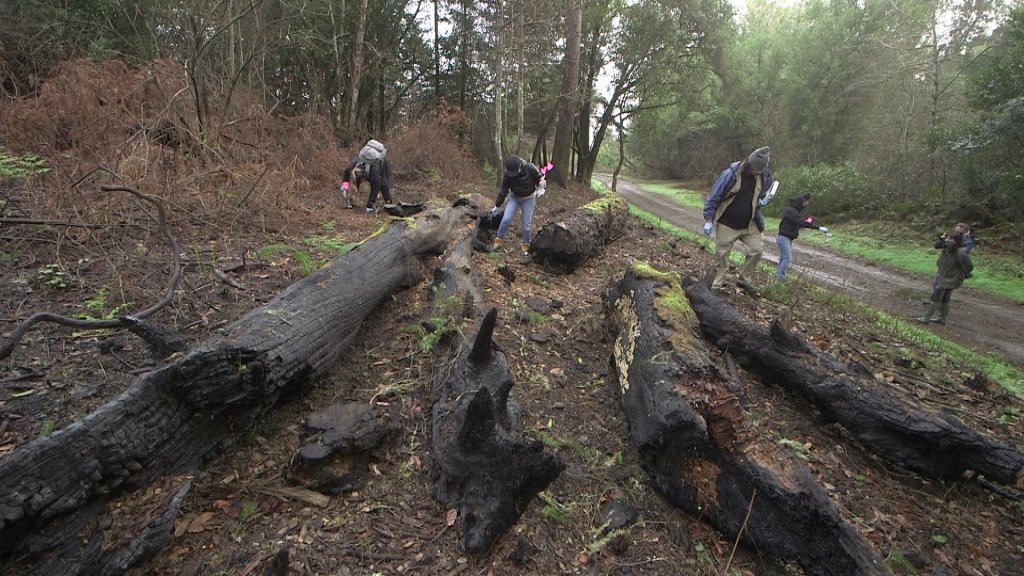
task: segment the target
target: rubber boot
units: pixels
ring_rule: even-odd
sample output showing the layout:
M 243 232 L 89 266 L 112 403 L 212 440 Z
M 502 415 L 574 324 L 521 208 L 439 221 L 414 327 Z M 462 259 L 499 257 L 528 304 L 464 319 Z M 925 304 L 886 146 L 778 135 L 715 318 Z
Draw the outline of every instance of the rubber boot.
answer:
M 923 315 L 917 320 L 923 323 L 928 323 L 931 319 L 931 317 L 934 313 L 936 309 L 936 303 L 930 301 L 926 306 Z
M 931 321 L 941 324 L 945 324 L 949 312 L 950 306 L 950 302 L 943 302 L 938 306 L 939 316 Z

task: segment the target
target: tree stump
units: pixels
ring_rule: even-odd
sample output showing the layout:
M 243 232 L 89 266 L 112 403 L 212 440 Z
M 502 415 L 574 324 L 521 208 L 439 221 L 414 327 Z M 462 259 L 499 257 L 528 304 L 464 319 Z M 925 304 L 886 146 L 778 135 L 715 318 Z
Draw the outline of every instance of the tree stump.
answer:
M 614 194 L 608 194 L 579 208 L 565 220 L 546 224 L 537 232 L 531 244 L 530 250 L 533 260 L 552 272 L 563 274 L 571 273 L 587 261 L 600 254 L 607 243 L 622 233 L 629 215 L 628 205 L 622 197 Z
M 768 327 L 753 322 L 725 301 L 713 295 L 704 283 L 697 283 L 687 289 L 687 295 L 700 320 L 701 329 L 719 348 L 730 351 L 743 367 L 764 381 L 780 386 L 806 399 L 817 408 L 826 419 L 839 423 L 866 448 L 891 462 L 932 478 L 951 480 L 981 475 L 988 480 L 1024 488 L 1024 459 L 1015 448 L 975 431 L 951 414 L 935 413 L 908 402 L 872 377 L 850 369 L 829 354 L 817 351 L 802 338 L 777 321 Z
M 269 303 L 250 312 L 227 327 L 223 334 L 195 347 L 173 363 L 135 378 L 121 395 L 82 420 L 22 447 L 0 461 L 0 571 L 24 572 L 46 562 L 47 548 L 54 547 L 66 558 L 77 558 L 51 573 L 94 573 L 127 542 L 105 542 L 101 519 L 111 513 L 106 500 L 120 491 L 144 488 L 149 482 L 177 471 L 191 471 L 211 457 L 274 404 L 282 393 L 324 373 L 352 342 L 365 318 L 393 292 L 417 282 L 421 274 L 417 255 L 440 253 L 474 218 L 470 208 L 430 210 L 411 222 L 400 221 L 287 289 Z M 80 510 L 90 511 L 84 520 Z
M 434 313 L 447 328 L 434 349 L 432 432 L 434 495 L 437 500 L 457 510 L 466 550 L 472 554 L 483 554 L 517 521 L 532 500 L 554 480 L 564 467 L 557 455 L 545 453 L 542 442 L 525 440 L 523 433 L 522 410 L 512 395 L 513 380 L 504 355 L 494 349 L 492 338 L 498 311 L 493 308 L 484 318 L 471 348 L 459 339 L 458 321 L 476 317 L 476 303 L 483 302 L 479 282 L 470 260 L 476 235 L 467 234 L 462 240 L 455 243 L 446 255 L 443 267 L 436 273 L 433 287 Z
M 633 442 L 642 465 L 658 491 L 691 515 L 705 519 L 731 540 L 739 538 L 768 553 L 798 562 L 809 575 L 886 574 L 886 569 L 866 541 L 839 516 L 826 493 L 797 458 L 757 432 L 747 418 L 727 378 L 715 366 L 699 337 L 696 316 L 688 304 L 677 276 L 656 271 L 643 263 L 630 267 L 610 295 L 609 311 L 616 339 L 613 354 L 623 405 L 629 420 Z

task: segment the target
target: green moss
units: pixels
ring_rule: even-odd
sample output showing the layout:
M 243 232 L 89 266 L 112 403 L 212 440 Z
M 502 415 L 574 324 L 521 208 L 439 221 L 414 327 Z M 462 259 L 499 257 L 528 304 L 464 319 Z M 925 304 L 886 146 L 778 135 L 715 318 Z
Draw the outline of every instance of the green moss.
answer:
M 620 196 L 611 194 L 607 194 L 582 206 L 581 209 L 585 210 L 600 211 L 605 211 L 610 209 L 614 206 L 619 206 L 626 210 L 626 201 Z

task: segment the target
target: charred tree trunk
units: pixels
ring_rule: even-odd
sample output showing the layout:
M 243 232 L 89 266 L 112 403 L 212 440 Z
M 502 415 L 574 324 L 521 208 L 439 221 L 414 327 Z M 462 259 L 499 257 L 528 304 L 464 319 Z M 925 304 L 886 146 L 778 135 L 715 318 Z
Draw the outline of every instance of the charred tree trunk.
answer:
M 701 329 L 720 348 L 729 350 L 745 368 L 764 381 L 776 384 L 807 399 L 828 419 L 841 425 L 865 447 L 891 462 L 930 477 L 941 479 L 959 479 L 979 474 L 992 481 L 1024 488 L 1024 457 L 1014 448 L 977 432 L 952 415 L 933 413 L 909 403 L 872 377 L 851 370 L 829 354 L 816 351 L 801 337 L 788 331 L 778 320 L 768 328 L 752 321 L 726 302 L 714 296 L 704 284 L 698 283 L 687 289 L 687 295 L 700 320 Z
M 694 312 L 689 307 L 677 276 L 658 272 L 642 264 L 630 268 L 610 296 L 610 313 L 615 334 L 614 358 L 622 399 L 640 460 L 658 491 L 690 514 L 707 520 L 730 539 L 742 538 L 759 549 L 799 563 L 808 575 L 886 574 L 886 568 L 862 537 L 839 516 L 827 495 L 799 460 L 759 434 L 746 417 L 739 400 L 702 345 Z
M 629 213 L 628 206 L 624 199 L 617 195 L 611 194 L 587 204 L 578 209 L 566 220 L 547 224 L 541 228 L 533 240 L 530 250 L 534 260 L 552 272 L 561 273 L 571 273 L 588 260 L 600 254 L 606 244 L 623 232 Z
M 327 266 L 286 289 L 276 298 L 231 324 L 222 335 L 209 340 L 171 364 L 133 379 L 124 393 L 83 420 L 22 447 L 0 460 L 0 560 L 3 570 L 57 574 L 101 573 L 106 562 L 131 542 L 108 540 L 100 526 L 111 511 L 108 499 L 115 493 L 143 489 L 151 482 L 174 472 L 193 470 L 268 409 L 284 391 L 310 381 L 331 366 L 354 339 L 362 322 L 377 305 L 398 289 L 412 285 L 421 276 L 417 255 L 440 252 L 472 218 L 471 208 L 435 210 L 417 218 L 413 226 L 400 221 Z M 54 567 L 47 558 L 74 558 Z
M 541 442 L 527 440 L 523 435 L 522 410 L 511 393 L 513 382 L 504 354 L 493 349 L 492 337 L 498 310 L 492 309 L 484 319 L 471 348 L 460 341 L 454 329 L 435 347 L 434 396 L 432 416 L 433 473 L 436 499 L 457 510 L 466 550 L 474 555 L 487 552 L 496 540 L 516 522 L 532 500 L 554 480 L 564 467 L 557 455 L 546 453 Z M 475 303 L 482 299 L 475 273 L 468 264 L 471 255 L 473 238 L 468 236 L 456 244 L 435 280 L 435 310 L 447 314 L 461 314 L 464 319 L 475 316 Z M 459 304 L 454 311 L 452 304 L 438 304 L 449 300 L 454 296 Z

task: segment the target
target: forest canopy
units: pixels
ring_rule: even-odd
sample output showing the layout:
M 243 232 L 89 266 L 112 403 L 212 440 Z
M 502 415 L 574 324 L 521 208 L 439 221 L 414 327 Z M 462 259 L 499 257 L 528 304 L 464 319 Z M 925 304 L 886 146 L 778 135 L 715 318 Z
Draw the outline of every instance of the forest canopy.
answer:
M 542 162 L 554 157 L 566 176 L 587 183 L 595 170 L 616 170 L 653 177 L 686 179 L 706 185 L 725 164 L 764 144 L 772 147 L 772 166 L 788 193 L 814 192 L 819 213 L 835 218 L 911 216 L 924 227 L 955 219 L 981 226 L 1022 222 L 1024 162 L 1019 153 L 1024 124 L 1024 7 L 1017 1 L 915 0 L 900 2 L 809 0 L 784 5 L 762 0 L 741 4 L 724 0 L 559 0 L 443 1 L 360 0 L 356 2 L 268 0 L 87 1 L 13 0 L 0 7 L 0 84 L 5 99 L 31 98 L 62 62 L 77 57 L 139 64 L 169 58 L 186 70 L 190 115 L 175 119 L 198 140 L 215 146 L 220 127 L 240 113 L 243 94 L 257 95 L 278 115 L 317 114 L 327 119 L 339 145 L 396 131 L 440 110 L 454 110 L 470 119 L 460 137 L 483 165 L 496 165 L 505 154 L 516 153 Z M 27 148 L 17 154 L 45 153 Z

